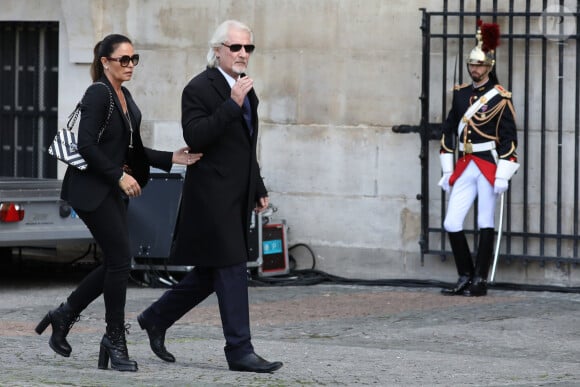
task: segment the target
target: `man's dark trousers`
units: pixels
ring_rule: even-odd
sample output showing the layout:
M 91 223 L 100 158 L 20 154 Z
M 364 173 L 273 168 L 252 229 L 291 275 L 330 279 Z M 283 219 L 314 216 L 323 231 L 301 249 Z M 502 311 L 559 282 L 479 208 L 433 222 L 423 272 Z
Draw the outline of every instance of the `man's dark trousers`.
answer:
M 249 321 L 247 270 L 246 262 L 230 266 L 217 268 L 209 267 L 195 267 L 177 284 L 142 313 L 148 325 L 154 325 L 162 329 L 167 329 L 176 321 L 214 292 L 217 294 L 224 336 L 226 340 L 225 353 L 228 362 L 237 360 L 254 351 L 251 341 Z

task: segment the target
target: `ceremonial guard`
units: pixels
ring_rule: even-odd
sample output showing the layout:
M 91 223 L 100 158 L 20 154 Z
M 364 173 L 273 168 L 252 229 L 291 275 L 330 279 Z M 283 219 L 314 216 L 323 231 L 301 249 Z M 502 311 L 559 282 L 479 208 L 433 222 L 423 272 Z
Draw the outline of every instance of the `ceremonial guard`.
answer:
M 518 168 L 516 149 L 517 143 L 515 113 L 511 100 L 511 93 L 499 85 L 494 69 L 495 61 L 495 49 L 499 44 L 499 26 L 494 23 L 483 23 L 478 20 L 477 45 L 471 51 L 467 59 L 467 68 L 473 83 L 454 86 L 452 107 L 446 120 L 443 125 L 440 153 L 440 158 L 443 175 L 439 183 L 443 190 L 450 193 L 447 211 L 444 222 L 444 227 L 448 234 L 459 278 L 454 288 L 441 290 L 444 295 L 483 296 L 487 294 L 487 278 L 493 255 L 494 229 L 494 220 L 496 199 L 508 189 L 508 182 Z M 477 196 L 478 200 L 477 217 L 479 240 L 477 253 L 474 264 L 468 243 L 463 228 L 464 221 Z M 458 150 L 456 164 L 454 154 Z

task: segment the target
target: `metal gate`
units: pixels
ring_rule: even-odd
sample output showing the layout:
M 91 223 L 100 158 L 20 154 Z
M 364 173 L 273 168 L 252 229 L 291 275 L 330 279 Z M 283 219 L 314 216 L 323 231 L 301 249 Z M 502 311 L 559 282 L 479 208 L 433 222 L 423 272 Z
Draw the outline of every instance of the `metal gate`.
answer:
M 33 177 L 55 178 L 57 174 L 57 165 L 56 160 L 48 156 L 46 150 L 56 132 L 57 126 L 58 84 L 58 22 L 0 22 L 0 176 Z
M 513 100 L 517 115 L 519 170 L 512 180 L 510 190 L 506 192 L 500 260 L 508 263 L 520 259 L 524 264 L 535 260 L 542 265 L 549 261 L 574 267 L 579 263 L 579 197 L 580 111 L 580 17 L 578 1 L 484 0 L 465 1 L 461 0 L 444 0 L 441 11 L 422 10 L 423 61 L 422 65 L 421 120 L 418 130 L 421 138 L 421 238 L 420 242 L 422 259 L 428 254 L 441 257 L 452 256 L 442 225 L 447 201 L 444 192 L 436 185 L 441 173 L 438 158 L 439 142 L 441 122 L 445 119 L 451 103 L 451 91 L 454 83 L 462 83 L 467 76 L 465 57 L 475 45 L 476 20 L 499 23 L 501 32 L 501 41 L 496 53 L 496 70 L 501 84 L 513 93 Z M 477 248 L 477 219 L 473 211 L 466 220 L 465 229 L 471 244 Z

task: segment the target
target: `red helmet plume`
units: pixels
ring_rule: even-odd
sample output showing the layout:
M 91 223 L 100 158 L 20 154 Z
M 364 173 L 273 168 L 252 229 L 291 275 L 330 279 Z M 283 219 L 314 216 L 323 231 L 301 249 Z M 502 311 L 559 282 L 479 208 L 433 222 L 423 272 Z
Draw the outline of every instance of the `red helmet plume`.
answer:
M 494 23 L 485 23 L 479 20 L 478 25 L 481 30 L 482 40 L 482 49 L 485 53 L 495 50 L 500 43 L 500 29 L 498 24 Z

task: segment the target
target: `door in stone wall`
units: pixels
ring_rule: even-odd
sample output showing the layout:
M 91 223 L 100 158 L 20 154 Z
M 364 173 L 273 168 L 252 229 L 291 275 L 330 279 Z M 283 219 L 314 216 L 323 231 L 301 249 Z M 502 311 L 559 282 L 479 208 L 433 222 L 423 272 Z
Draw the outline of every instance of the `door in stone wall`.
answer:
M 57 174 L 57 161 L 48 155 L 46 150 L 57 130 L 58 84 L 59 30 L 57 22 L 16 22 L 2 21 L 0 25 L 0 176 L 56 178 Z

